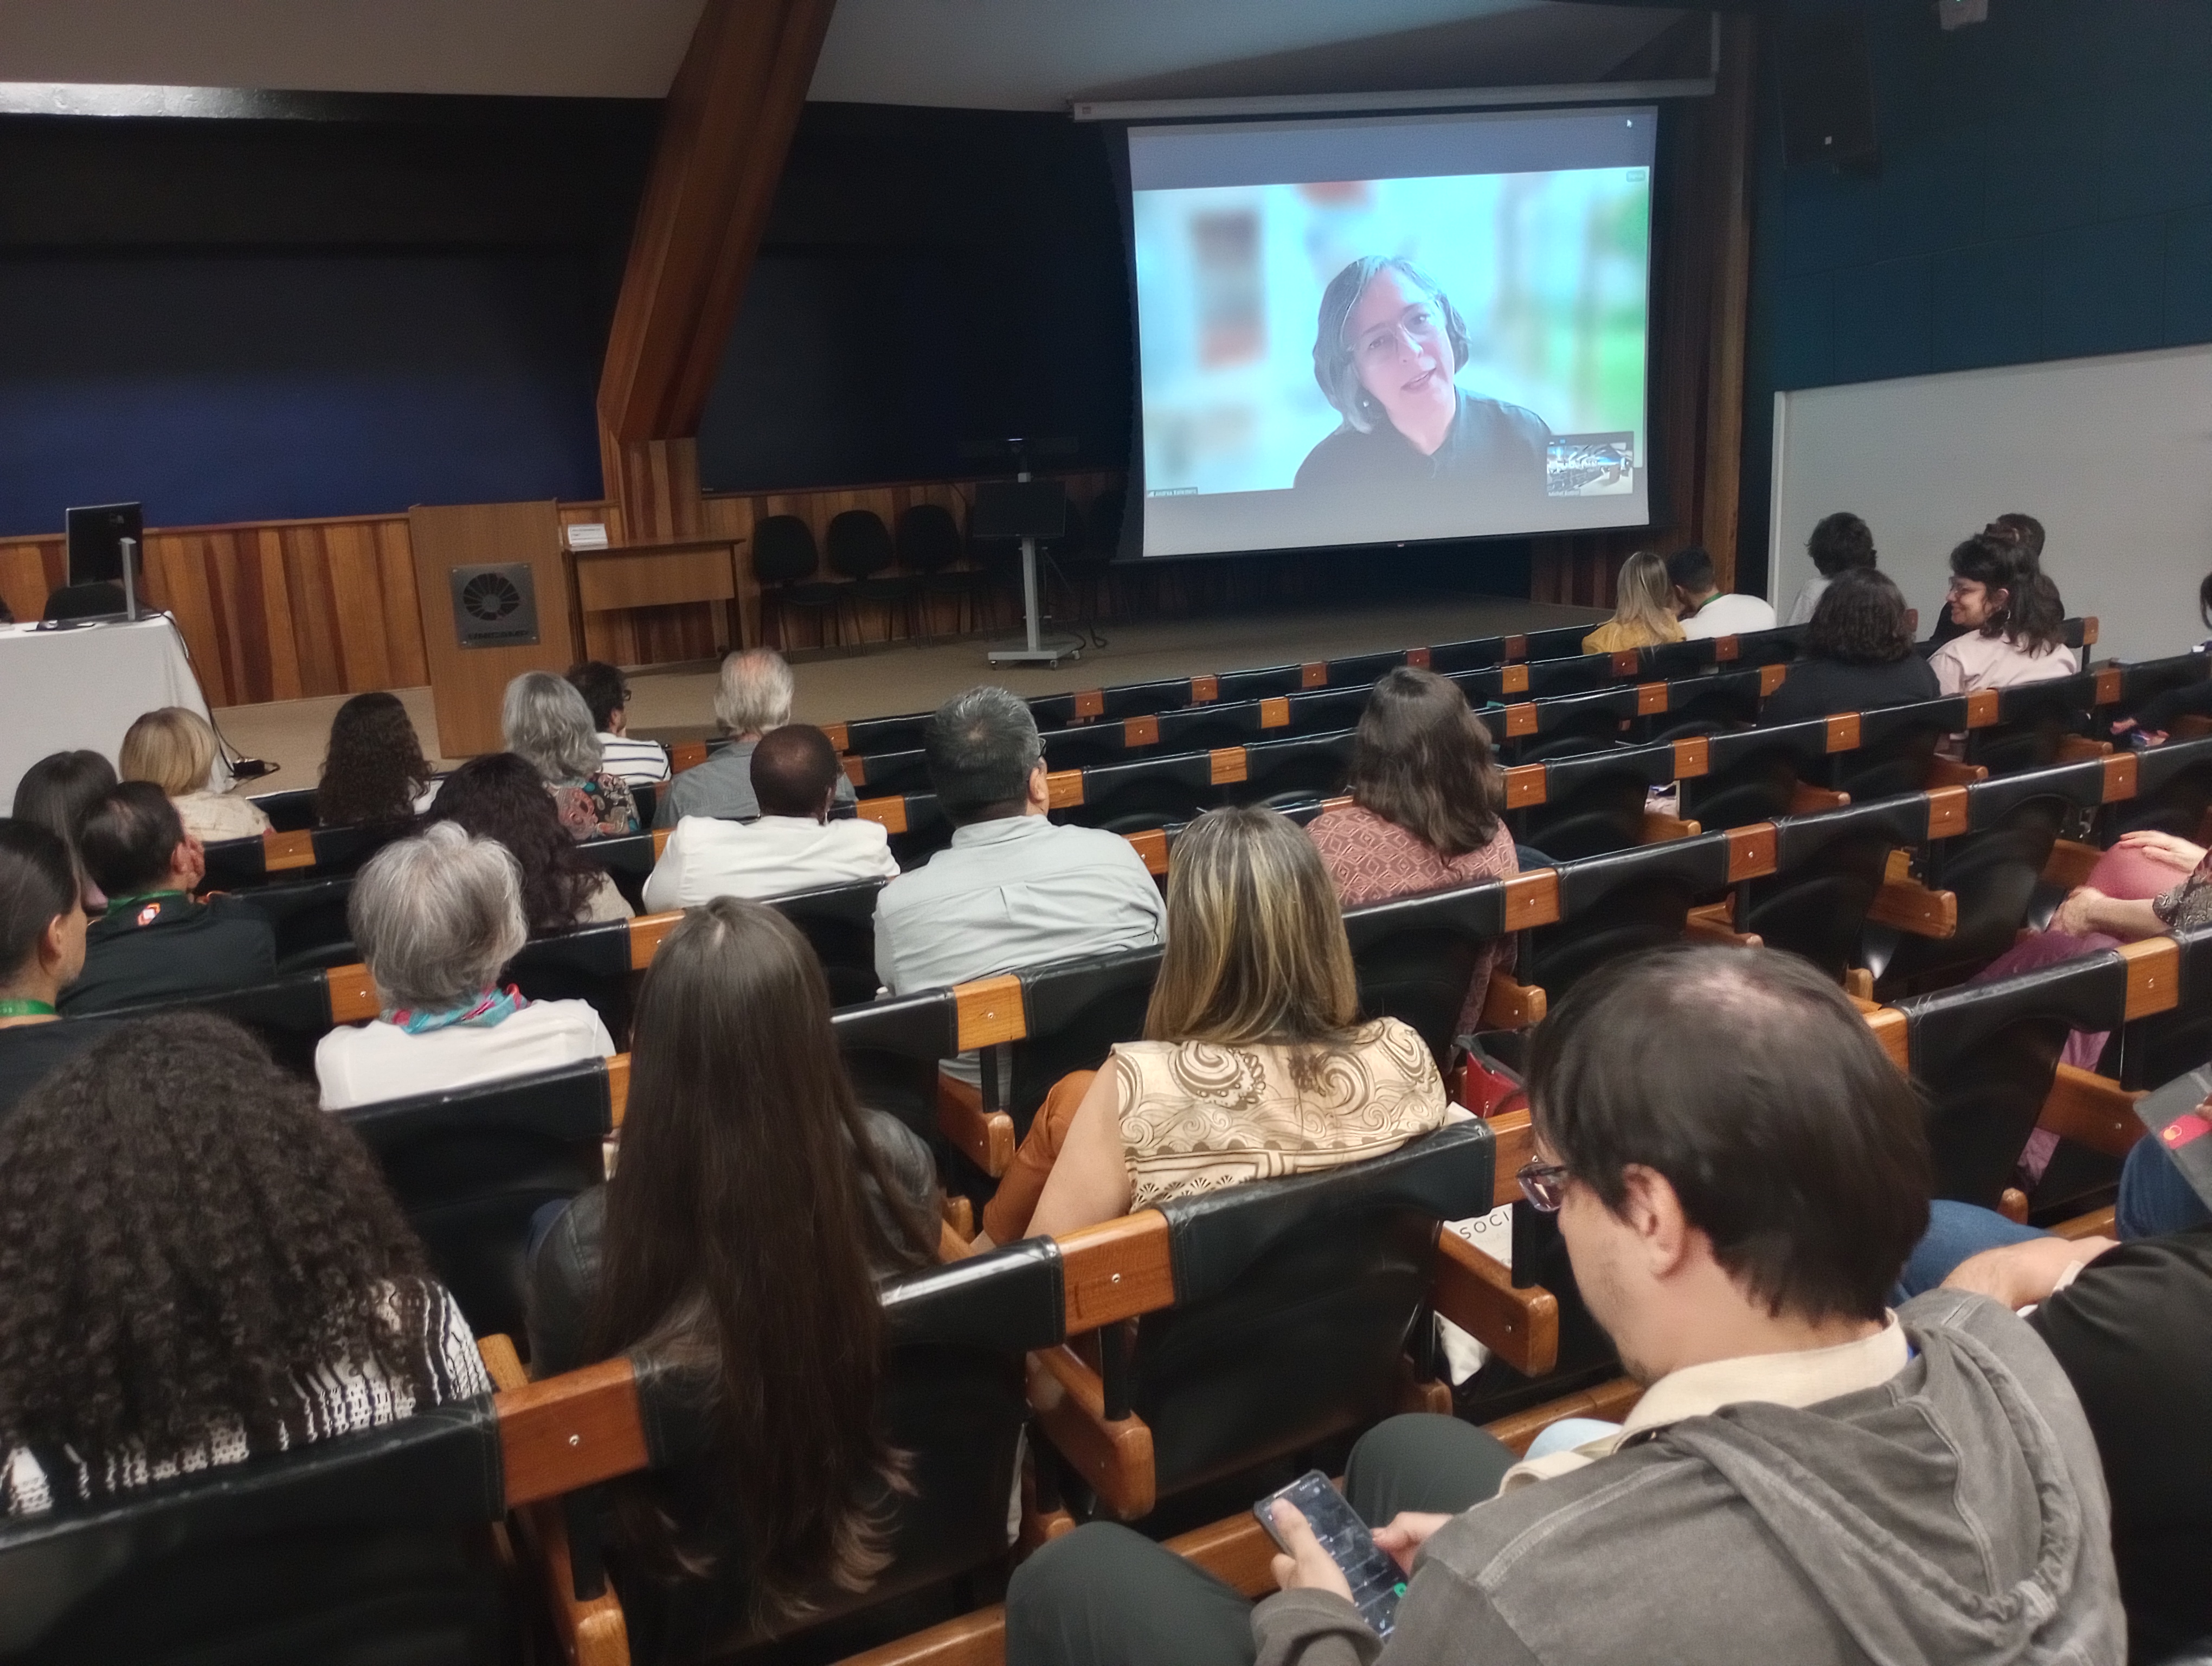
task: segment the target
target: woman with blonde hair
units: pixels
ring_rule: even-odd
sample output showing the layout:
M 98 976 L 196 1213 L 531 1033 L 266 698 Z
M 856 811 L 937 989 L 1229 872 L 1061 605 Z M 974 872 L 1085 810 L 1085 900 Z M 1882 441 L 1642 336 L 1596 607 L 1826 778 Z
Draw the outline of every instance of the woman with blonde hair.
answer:
M 1616 581 L 1616 607 L 1613 617 L 1585 636 L 1582 644 L 1584 653 L 1618 652 L 1685 640 L 1685 634 L 1671 606 L 1671 583 L 1664 560 L 1653 552 L 1638 550 L 1625 562 Z
M 983 1244 L 1074 1230 L 1164 1201 L 1250 1181 L 1322 1170 L 1383 1154 L 1442 1124 L 1449 1102 L 1431 1053 L 1416 1032 L 1395 1018 L 1358 1023 L 1355 973 L 1334 885 L 1311 840 L 1279 812 L 1257 806 L 1212 810 L 1190 826 L 1175 846 L 1167 901 L 1166 941 L 1141 1040 L 1114 1047 L 1102 1071 L 1072 1074 L 1054 1087 L 984 1215 Z
M 207 720 L 187 708 L 167 707 L 143 714 L 131 726 L 120 748 L 118 775 L 122 781 L 144 781 L 158 786 L 173 802 L 186 834 L 205 842 L 256 836 L 270 830 L 270 821 L 259 807 L 240 795 L 211 790 L 210 783 L 217 752 L 216 734 Z

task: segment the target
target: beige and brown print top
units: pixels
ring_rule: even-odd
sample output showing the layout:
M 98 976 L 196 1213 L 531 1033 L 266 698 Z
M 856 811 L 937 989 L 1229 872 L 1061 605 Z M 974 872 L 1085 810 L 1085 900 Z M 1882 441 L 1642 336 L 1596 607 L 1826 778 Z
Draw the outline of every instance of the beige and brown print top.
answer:
M 1449 1101 L 1432 1057 L 1417 1033 L 1398 1020 L 1383 1018 L 1361 1027 L 1341 1044 L 1296 1049 L 1279 1045 L 1230 1046 L 1204 1042 L 1125 1043 L 1113 1048 L 1107 1067 L 1115 1072 L 1125 1158 L 1132 1182 L 1131 1211 L 1249 1181 L 1316 1171 L 1379 1156 L 1443 1125 Z

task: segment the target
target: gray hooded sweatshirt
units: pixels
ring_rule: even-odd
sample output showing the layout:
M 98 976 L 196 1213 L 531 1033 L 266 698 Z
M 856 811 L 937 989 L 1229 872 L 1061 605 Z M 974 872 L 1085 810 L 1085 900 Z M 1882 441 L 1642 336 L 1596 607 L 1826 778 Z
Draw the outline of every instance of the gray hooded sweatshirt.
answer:
M 1312 1590 L 1281 1593 L 1254 1611 L 1261 1666 L 1607 1666 L 1676 1662 L 1704 1666 L 2119 1666 L 2126 1653 L 2103 1478 L 2094 1444 L 2067 1379 L 2033 1330 L 1997 1303 L 1939 1290 L 1899 1310 L 1913 1357 L 1887 1384 L 1802 1409 L 1749 1402 L 1673 1425 L 1581 1470 L 1517 1489 L 1452 1519 L 1424 1547 L 1386 1648 L 1340 1597 Z

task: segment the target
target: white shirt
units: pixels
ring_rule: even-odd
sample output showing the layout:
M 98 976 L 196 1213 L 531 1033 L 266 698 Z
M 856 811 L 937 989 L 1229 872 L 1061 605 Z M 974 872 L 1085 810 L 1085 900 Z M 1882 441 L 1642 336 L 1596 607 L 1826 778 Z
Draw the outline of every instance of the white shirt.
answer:
M 1821 597 L 1833 581 L 1829 577 L 1817 575 L 1804 584 L 1798 593 L 1786 622 L 1792 626 L 1809 622 Z
M 1680 621 L 1686 639 L 1699 639 L 1737 635 L 1773 629 L 1778 622 L 1771 605 L 1759 598 L 1736 593 L 1720 593 L 1710 598 L 1695 614 Z
M 2003 636 L 1988 636 L 1975 631 L 1945 642 L 1930 655 L 1929 662 L 1945 696 L 2009 686 L 2074 675 L 2079 669 L 2078 656 L 2073 649 L 2060 643 L 2032 654 Z
M 602 732 L 598 736 L 603 748 L 602 770 L 633 786 L 657 784 L 670 779 L 671 765 L 668 752 L 658 743 L 626 738 Z
M 246 797 L 205 789 L 173 797 L 171 801 L 177 811 L 185 833 L 207 842 L 258 836 L 270 830 L 271 824 L 264 812 Z
M 317 1044 L 315 1061 L 324 1109 L 331 1110 L 453 1089 L 615 1054 L 615 1045 L 594 1007 L 583 1000 L 533 1002 L 490 1026 L 457 1025 L 414 1036 L 382 1019 L 333 1030 Z
M 680 818 L 644 888 L 643 897 L 648 913 L 699 906 L 719 896 L 763 897 L 896 877 L 900 870 L 888 849 L 886 830 L 877 823 L 856 818 L 819 822 L 809 818 L 765 816 L 748 824 L 705 817 L 690 816 Z

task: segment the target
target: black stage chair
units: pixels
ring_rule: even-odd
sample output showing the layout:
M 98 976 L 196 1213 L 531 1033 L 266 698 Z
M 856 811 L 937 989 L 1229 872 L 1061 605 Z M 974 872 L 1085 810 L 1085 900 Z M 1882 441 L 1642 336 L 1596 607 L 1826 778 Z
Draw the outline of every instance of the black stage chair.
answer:
M 959 526 L 950 509 L 935 502 L 914 504 L 899 515 L 893 537 L 898 566 L 918 580 L 921 608 L 938 598 L 950 599 L 956 605 L 956 630 L 973 629 L 977 600 L 988 585 L 982 573 L 957 567 L 965 552 Z
M 830 520 L 825 537 L 827 566 L 850 581 L 844 586 L 844 599 L 853 611 L 856 637 L 860 633 L 859 608 L 874 605 L 904 613 L 909 638 L 915 635 L 914 611 L 921 589 L 921 580 L 909 574 L 884 575 L 896 558 L 891 534 L 873 510 L 856 508 L 842 512 Z
M 1564 861 L 1629 848 L 1644 841 L 1644 818 L 1650 788 L 1667 785 L 1675 778 L 1677 762 L 1671 745 L 1562 757 L 1546 763 L 1543 800 L 1507 813 L 1516 842 L 1540 849 L 1555 860 Z
M 1814 720 L 1710 736 L 1706 744 L 1707 773 L 1681 779 L 1678 814 L 1716 830 L 1748 825 L 1788 814 L 1802 785 L 1820 781 L 1828 769 L 1829 730 L 1826 719 Z
M 1344 920 L 1354 961 L 1364 1018 L 1395 1017 L 1416 1031 L 1428 1045 L 1441 1073 L 1449 1073 L 1454 1064 L 1454 1045 L 1477 962 L 1486 951 L 1508 936 L 1505 884 L 1492 881 L 1345 910 Z
M 1938 1196 L 1995 1208 L 2013 1180 L 2019 1158 L 2048 1098 L 2069 1030 L 2109 1031 L 2121 1028 L 2126 1005 L 2127 966 L 2122 957 L 2108 952 L 1989 983 L 1969 985 L 1897 1003 L 1906 1017 L 1912 1075 L 1925 1094 Z
M 346 874 L 335 877 L 310 879 L 293 883 L 271 883 L 241 890 L 235 894 L 237 903 L 261 915 L 270 926 L 275 940 L 277 972 L 282 976 L 356 964 L 361 957 L 351 939 L 346 911 L 356 876 Z
M 1557 870 L 1560 920 L 1532 931 L 1518 976 L 1545 989 L 1550 1000 L 1557 1002 L 1583 975 L 1610 960 L 1680 939 L 1692 907 L 1718 898 L 1729 888 L 1729 836 L 1717 831 L 1559 864 Z
M 1775 818 L 1776 873 L 1741 884 L 1735 892 L 1735 929 L 1758 934 L 1767 946 L 1802 955 L 1839 982 L 1853 964 L 1869 911 L 1882 886 L 1891 851 L 1899 848 L 1921 848 L 1929 842 L 1929 805 L 1925 794 L 1910 794 L 1801 816 Z
M 524 1336 L 528 1282 L 526 1255 L 532 1216 L 548 1202 L 574 1197 L 604 1179 L 602 1142 L 615 1127 L 608 1061 L 593 1059 L 526 1076 L 357 1107 L 337 1113 L 375 1154 L 395 1196 L 427 1250 L 436 1277 L 448 1288 L 476 1334 Z
M 844 586 L 817 580 L 820 560 L 811 527 L 798 515 L 780 514 L 765 517 L 753 526 L 753 568 L 762 587 L 764 630 L 766 610 L 774 609 L 778 626 L 775 641 L 781 646 L 789 647 L 786 616 L 793 611 L 828 617 L 836 629 L 836 614 L 846 599 Z
M 873 913 L 883 881 L 868 882 L 772 897 L 762 900 L 792 922 L 805 936 L 822 965 L 833 1007 L 872 1001 L 879 986 L 874 960 Z
M 0 1661 L 13 1666 L 289 1666 L 302 1662 L 370 1666 L 395 1662 L 508 1663 L 516 1658 L 514 1624 L 490 1529 L 505 1516 L 501 1443 L 489 1400 L 428 1408 L 386 1427 L 198 1474 L 102 1502 L 0 1521 Z

